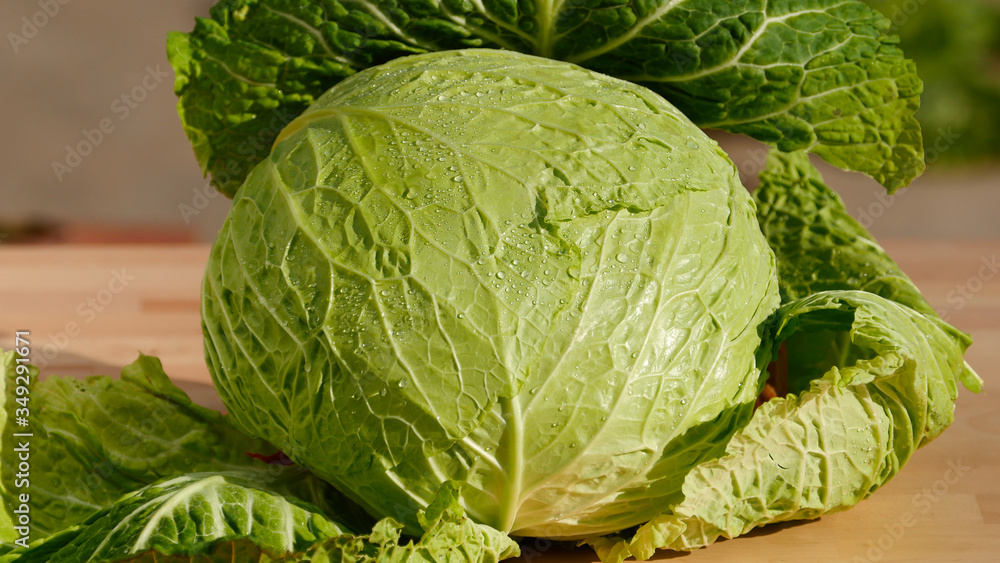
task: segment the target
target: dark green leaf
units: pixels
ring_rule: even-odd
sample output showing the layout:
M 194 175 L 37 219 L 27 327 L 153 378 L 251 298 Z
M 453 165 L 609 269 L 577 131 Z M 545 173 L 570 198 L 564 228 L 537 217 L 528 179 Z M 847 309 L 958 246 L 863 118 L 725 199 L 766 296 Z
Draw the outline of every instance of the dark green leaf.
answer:
M 668 99 L 699 125 L 744 133 L 788 151 L 808 149 L 840 167 L 869 174 L 892 191 L 906 185 L 924 169 L 920 128 L 914 117 L 922 87 L 913 67 L 886 32 L 890 22 L 858 0 L 742 0 L 737 2 L 678 0 L 626 3 L 619 0 L 568 0 L 561 3 L 465 0 L 234 0 L 217 3 L 210 19 L 198 19 L 193 33 L 171 33 L 167 50 L 175 71 L 180 115 L 201 166 L 223 193 L 232 196 L 255 164 L 266 156 L 279 130 L 329 88 L 356 71 L 406 54 L 474 47 L 495 47 L 562 59 L 648 86 Z

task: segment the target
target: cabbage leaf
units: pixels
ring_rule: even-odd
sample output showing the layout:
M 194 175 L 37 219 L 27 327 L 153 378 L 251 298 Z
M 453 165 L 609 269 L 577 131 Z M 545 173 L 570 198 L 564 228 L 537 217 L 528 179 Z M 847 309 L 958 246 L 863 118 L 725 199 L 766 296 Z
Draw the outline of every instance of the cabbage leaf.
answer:
M 1 563 L 76 563 L 80 562 L 191 563 L 238 562 L 245 563 L 317 563 L 445 561 L 456 563 L 493 563 L 519 554 L 518 544 L 500 532 L 470 521 L 457 503 L 456 487 L 444 485 L 433 503 L 418 516 L 425 532 L 417 541 L 401 541 L 401 525 L 389 517 L 377 523 L 368 535 L 355 535 L 349 529 L 312 506 L 271 491 L 252 474 L 230 473 L 196 473 L 164 480 L 130 494 L 78 524 L 23 549 L 12 551 L 0 557 Z
M 761 228 L 776 255 L 783 306 L 775 313 L 769 343 L 788 346 L 788 384 L 792 394 L 765 402 L 727 445 L 724 455 L 694 467 L 685 478 L 682 501 L 638 529 L 630 539 L 614 535 L 588 540 L 604 561 L 617 563 L 630 556 L 647 560 L 656 549 L 690 550 L 708 545 L 722 537 L 731 538 L 768 523 L 812 518 L 849 508 L 889 481 L 918 448 L 938 436 L 953 420 L 958 381 L 977 393 L 983 383 L 962 358 L 972 339 L 941 320 L 915 287 L 864 228 L 848 215 L 839 197 L 827 187 L 805 153 L 771 152 L 755 196 Z
M 914 284 L 861 224 L 849 215 L 840 197 L 825 184 L 805 153 L 785 153 L 770 151 L 766 169 L 760 174 L 761 184 L 753 196 L 758 207 L 757 217 L 762 230 L 777 258 L 779 290 L 785 303 L 827 290 L 859 290 L 869 292 L 908 307 L 931 319 L 941 320 Z M 831 354 L 839 354 L 840 350 L 816 339 L 794 337 L 789 352 L 804 362 L 822 363 Z M 977 392 L 981 389 L 981 380 L 966 365 L 961 375 L 964 386 Z M 940 321 L 940 326 L 965 348 L 971 344 L 971 337 Z M 815 378 L 823 373 L 814 369 L 809 373 Z
M 763 524 L 798 519 L 810 519 L 851 507 L 890 480 L 919 447 L 934 439 L 952 422 L 959 374 L 963 371 L 966 342 L 956 338 L 941 322 L 873 294 L 857 291 L 823 291 L 785 305 L 778 311 L 775 338 L 779 343 L 796 334 L 825 339 L 834 331 L 847 335 L 846 353 L 802 392 L 769 401 L 756 411 L 753 418 L 727 445 L 725 455 L 694 467 L 684 481 L 684 500 L 638 529 L 631 539 L 607 537 L 590 541 L 604 561 L 617 563 L 629 556 L 647 560 L 656 549 L 692 550 L 709 544 L 722 537 L 733 538 Z M 790 355 L 788 368 L 792 378 L 800 368 Z
M 348 529 L 332 521 L 313 507 L 268 491 L 252 475 L 191 473 L 183 476 L 169 478 L 131 493 L 76 525 L 6 556 L 6 561 L 24 563 L 49 561 L 55 563 L 135 561 L 162 561 L 164 555 L 188 558 L 203 556 L 209 561 L 250 561 L 244 557 L 254 552 L 278 555 L 305 551 L 316 542 L 346 533 Z
M 29 429 L 4 426 L 0 451 L 3 460 L 2 485 L 3 514 L 9 518 L 19 493 L 30 492 L 31 540 L 42 538 L 84 520 L 95 511 L 108 507 L 122 496 L 166 477 L 196 472 L 240 471 L 256 474 L 256 479 L 283 493 L 293 494 L 328 510 L 334 504 L 344 514 L 350 504 L 325 483 L 298 466 L 267 463 L 258 458 L 278 455 L 277 449 L 262 440 L 249 438 L 231 427 L 226 416 L 193 403 L 184 392 L 171 383 L 157 358 L 142 355 L 133 363 L 123 368 L 120 380 L 98 375 L 83 380 L 53 376 L 36 382 L 37 371 L 32 366 Z M 38 469 L 31 475 L 30 490 L 15 489 L 15 439 L 13 432 L 33 432 L 29 442 L 32 467 Z M 0 353 L 0 375 L 5 386 L 3 412 L 12 413 L 18 408 L 14 392 L 15 352 Z
M 925 88 L 921 96 L 921 109 L 917 114 L 924 136 L 927 162 L 954 165 L 984 163 L 1000 156 L 1000 74 L 995 66 L 1000 54 L 1000 5 L 992 0 L 969 0 L 961 2 L 950 0 L 920 0 L 916 5 L 910 0 L 865 0 L 893 21 L 892 31 L 899 34 L 900 46 L 916 63 Z
M 217 389 L 239 428 L 272 443 L 377 515 L 398 515 L 411 534 L 419 530 L 414 518 L 446 480 L 459 481 L 464 509 L 476 520 L 515 535 L 579 538 L 645 523 L 679 493 L 687 468 L 717 453 L 748 418 L 759 391 L 761 326 L 779 303 L 772 255 L 757 225 L 752 202 L 722 150 L 674 108 L 650 90 L 555 60 L 480 48 L 399 59 L 344 80 L 286 128 L 268 159 L 256 168 L 236 198 L 210 257 L 204 285 L 203 317 L 208 361 Z
M 474 47 L 494 47 L 564 60 L 647 86 L 668 99 L 699 126 L 743 133 L 787 151 L 810 150 L 838 167 L 867 173 L 892 191 L 909 183 L 924 169 L 922 139 L 915 116 L 922 86 L 911 61 L 906 60 L 887 31 L 890 21 L 858 0 L 737 0 L 656 0 L 652 2 L 623 2 L 619 0 L 313 0 L 231 0 L 215 5 L 211 18 L 199 19 L 192 33 L 171 33 L 167 51 L 175 71 L 179 113 L 200 165 L 221 191 L 231 197 L 255 164 L 266 157 L 279 130 L 334 84 L 360 70 L 402 55 Z

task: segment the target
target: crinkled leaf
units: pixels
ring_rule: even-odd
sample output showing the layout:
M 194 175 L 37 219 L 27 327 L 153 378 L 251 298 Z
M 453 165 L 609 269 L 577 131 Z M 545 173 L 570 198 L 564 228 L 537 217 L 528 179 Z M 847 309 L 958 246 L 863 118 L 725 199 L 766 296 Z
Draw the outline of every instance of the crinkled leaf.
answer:
M 623 4 L 618 0 L 543 2 L 437 0 L 398 2 L 394 0 L 236 0 L 217 3 L 210 19 L 199 19 L 193 32 L 171 34 L 167 52 L 176 71 L 180 116 L 201 165 L 221 191 L 232 197 L 253 166 L 266 156 L 278 131 L 326 90 L 358 70 L 407 54 L 482 46 L 507 49 L 565 60 L 647 86 L 666 97 L 698 125 L 744 133 L 788 151 L 811 150 L 838 167 L 867 173 L 892 191 L 907 184 L 923 170 L 922 139 L 916 118 L 921 85 L 911 61 L 904 59 L 893 38 L 885 35 L 890 22 L 858 0 L 717 1 L 667 0 Z
M 836 0 L 705 2 L 706 1 L 662 1 L 618 8 L 622 15 L 611 27 L 598 18 L 568 18 L 580 23 L 562 25 L 554 56 L 648 86 L 669 99 L 699 126 L 743 133 L 787 151 L 810 150 L 840 168 L 863 172 L 893 191 L 906 185 L 923 171 L 923 148 L 919 125 L 914 116 L 922 87 L 913 63 L 903 57 L 894 38 L 885 35 L 891 22 L 861 2 Z M 614 2 L 605 0 L 594 11 Z
M 167 479 L 127 495 L 114 504 L 95 513 L 79 524 L 7 556 L 9 561 L 20 563 L 48 562 L 57 563 L 139 561 L 143 562 L 176 561 L 264 561 L 290 553 L 303 553 L 319 541 L 349 533 L 347 528 L 329 519 L 314 507 L 271 491 L 252 474 L 192 474 Z
M 935 315 L 933 309 L 912 282 L 859 222 L 849 215 L 840 197 L 826 185 L 806 153 L 785 153 L 773 150 L 769 152 L 766 169 L 760 174 L 760 185 L 754 195 L 758 210 L 757 217 L 762 230 L 777 258 L 780 290 L 783 302 L 790 302 L 820 291 L 856 289 L 870 292 L 912 308 L 924 314 Z
M 684 481 L 684 500 L 640 528 L 631 539 L 601 538 L 592 541 L 603 561 L 619 562 L 631 555 L 644 560 L 657 549 L 690 550 L 707 545 L 722 537 L 733 538 L 766 523 L 811 518 L 848 508 L 871 494 L 896 474 L 917 448 L 939 435 L 952 422 L 958 379 L 964 368 L 963 353 L 968 343 L 947 330 L 943 322 L 872 294 L 858 291 L 826 291 L 787 304 L 776 314 L 775 341 L 782 342 L 797 333 L 815 338 L 828 338 L 838 332 L 848 337 L 844 355 L 801 393 L 771 400 L 756 411 L 752 420 L 731 440 L 723 457 L 695 466 Z M 789 355 L 789 372 L 801 369 Z
M 53 376 L 31 385 L 29 427 L 16 430 L 33 432 L 30 442 L 32 467 L 46 469 L 32 474 L 30 491 L 15 491 L 14 429 L 4 425 L 2 438 L 4 515 L 8 515 L 17 492 L 30 492 L 31 539 L 38 539 L 85 519 L 93 512 L 106 507 L 125 494 L 169 476 L 208 471 L 252 471 L 259 479 L 280 492 L 295 494 L 328 510 L 334 503 L 340 508 L 347 505 L 332 488 L 300 467 L 269 464 L 246 454 L 275 455 L 276 449 L 262 440 L 248 438 L 233 428 L 222 414 L 195 404 L 167 378 L 158 359 L 143 355 L 122 370 L 121 380 L 99 375 L 83 380 Z M 11 414 L 19 405 L 14 404 L 14 352 L 0 354 L 0 373 L 7 386 L 4 409 Z
M 91 561 L 95 562 L 190 563 L 232 562 L 251 563 L 343 563 L 356 562 L 389 563 L 446 561 L 452 563 L 493 563 L 520 554 L 517 544 L 503 533 L 469 520 L 458 503 L 458 486 L 447 483 L 427 509 L 418 515 L 425 532 L 418 540 L 402 539 L 400 523 L 388 518 L 377 523 L 368 535 L 354 535 L 310 506 L 279 496 L 248 476 L 236 474 L 194 474 L 164 481 L 132 494 L 79 525 L 0 559 L 3 563 L 66 562 Z
M 784 153 L 772 150 L 768 156 L 767 167 L 760 176 L 760 186 L 754 195 L 758 207 L 757 216 L 762 230 L 777 258 L 779 288 L 784 302 L 793 301 L 823 290 L 861 290 L 873 293 L 911 308 L 929 317 L 937 318 L 937 314 L 913 283 L 859 222 L 850 216 L 839 196 L 824 184 L 822 178 L 805 153 Z M 804 384 L 821 374 L 820 367 L 829 357 L 838 357 L 842 347 L 834 340 L 796 337 L 788 353 L 796 355 L 803 366 L 808 360 L 818 367 L 798 374 Z M 967 367 L 963 372 L 963 382 L 968 388 L 978 390 L 977 376 Z M 971 341 L 968 335 L 941 323 L 953 337 L 968 346 Z
M 778 305 L 774 263 L 734 167 L 717 145 L 653 91 L 562 62 L 499 50 L 466 50 L 421 55 L 388 63 L 342 81 L 285 130 L 272 153 L 245 182 L 212 251 L 205 278 L 203 312 L 207 357 L 220 395 L 241 428 L 268 440 L 380 516 L 394 516 L 414 532 L 416 514 L 448 479 L 462 482 L 462 503 L 472 519 L 517 535 L 582 537 L 642 524 L 681 491 L 685 468 L 714 455 L 749 415 L 758 394 L 760 327 Z
M 330 563 L 346 561 L 367 561 L 375 563 L 417 562 L 492 563 L 519 555 L 519 545 L 505 534 L 490 527 L 475 523 L 466 516 L 458 501 L 458 486 L 447 482 L 439 491 L 437 497 L 418 517 L 425 534 L 418 540 L 401 540 L 402 526 L 390 518 L 376 524 L 371 534 L 367 536 L 341 536 L 317 545 L 298 561 L 317 563 Z
M 211 18 L 199 18 L 192 33 L 170 33 L 167 48 L 169 59 L 176 72 L 175 90 L 179 96 L 178 111 L 201 168 L 212 175 L 213 185 L 231 198 L 255 164 L 266 157 L 277 134 L 328 88 L 357 71 L 403 55 L 441 49 L 479 46 L 482 42 L 457 25 L 433 20 L 421 23 L 401 5 L 369 6 L 333 0 L 236 0 L 217 3 L 211 10 Z M 419 5 L 410 5 L 411 10 L 421 11 Z

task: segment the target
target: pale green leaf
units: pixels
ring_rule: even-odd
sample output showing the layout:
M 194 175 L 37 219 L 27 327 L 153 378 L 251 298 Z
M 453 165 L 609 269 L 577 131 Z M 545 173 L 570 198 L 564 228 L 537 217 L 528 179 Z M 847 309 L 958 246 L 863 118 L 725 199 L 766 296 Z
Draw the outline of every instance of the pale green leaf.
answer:
M 317 542 L 347 533 L 347 529 L 329 519 L 315 508 L 272 492 L 252 475 L 234 474 L 195 474 L 169 478 L 125 496 L 117 502 L 95 513 L 79 524 L 22 550 L 9 554 L 10 561 L 18 563 L 50 562 L 54 563 L 187 561 L 249 561 L 254 554 L 262 561 L 268 560 L 264 555 L 276 557 L 291 553 L 302 553 Z
M 778 304 L 773 258 L 757 226 L 752 203 L 726 154 L 670 104 L 645 88 L 549 59 L 496 50 L 468 50 L 415 56 L 362 72 L 340 83 L 285 129 L 270 156 L 258 166 L 240 191 L 212 251 L 205 280 L 203 317 L 210 370 L 235 423 L 252 435 L 265 437 L 378 516 L 392 516 L 416 533 L 415 515 L 447 480 L 461 482 L 461 503 L 472 519 L 511 534 L 575 538 L 645 523 L 680 493 L 686 467 L 715 456 L 750 414 L 761 380 L 761 326 Z
M 890 480 L 919 447 L 934 439 L 952 422 L 958 379 L 964 368 L 963 353 L 968 343 L 954 337 L 937 319 L 930 319 L 913 310 L 869 293 L 857 291 L 826 291 L 792 302 L 778 311 L 775 338 L 778 343 L 796 335 L 825 340 L 838 332 L 846 336 L 846 354 L 799 393 L 769 401 L 756 411 L 752 420 L 729 443 L 723 456 L 695 466 L 685 479 L 683 500 L 646 524 L 629 539 L 601 538 L 591 542 L 604 562 L 619 562 L 630 555 L 642 560 L 651 557 L 656 549 L 690 550 L 705 546 L 721 538 L 732 538 L 769 523 L 799 519 L 810 519 L 851 507 Z M 788 369 L 794 378 L 800 367 L 790 356 Z
M 37 372 L 32 367 L 29 428 L 3 427 L 1 455 L 3 459 L 2 490 L 5 517 L 10 517 L 16 496 L 24 491 L 30 494 L 32 541 L 82 521 L 93 512 L 105 508 L 124 495 L 163 478 L 199 471 L 249 471 L 276 490 L 297 495 L 328 510 L 333 504 L 345 515 L 348 504 L 330 487 L 299 466 L 270 464 L 247 455 L 272 456 L 278 451 L 263 440 L 248 438 L 230 426 L 227 416 L 195 404 L 167 378 L 158 359 L 143 355 L 123 369 L 120 380 L 100 375 L 81 380 L 54 376 L 36 382 Z M 17 459 L 13 449 L 21 440 L 30 443 L 32 473 L 30 490 L 15 489 Z M 0 353 L 0 374 L 7 387 L 4 410 L 11 413 L 18 407 L 13 391 L 15 379 L 14 352 Z M 29 438 L 14 438 L 15 430 L 34 434 Z

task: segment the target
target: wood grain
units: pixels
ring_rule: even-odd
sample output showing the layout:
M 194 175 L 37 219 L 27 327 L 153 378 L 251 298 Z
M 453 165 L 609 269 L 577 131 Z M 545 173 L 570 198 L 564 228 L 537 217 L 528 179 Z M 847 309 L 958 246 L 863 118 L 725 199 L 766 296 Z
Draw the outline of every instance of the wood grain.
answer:
M 941 438 L 922 449 L 893 481 L 854 509 L 809 523 L 771 526 L 688 555 L 661 553 L 660 558 L 682 558 L 686 561 L 795 562 L 886 561 L 924 562 L 955 561 L 1000 561 L 1000 391 L 998 377 L 1000 357 L 1000 240 L 949 242 L 902 240 L 885 243 L 886 248 L 920 287 L 931 302 L 950 321 L 976 339 L 966 358 L 988 384 L 983 394 L 960 393 L 955 424 Z M 44 364 L 43 374 L 91 375 L 97 373 L 115 374 L 141 352 L 160 357 L 167 372 L 204 405 L 221 406 L 211 387 L 202 354 L 199 309 L 201 279 L 209 248 L 205 245 L 0 247 L 0 348 L 11 348 L 14 330 L 31 330 L 34 361 Z M 586 550 L 569 550 L 528 541 L 522 561 L 593 561 L 593 554 Z

